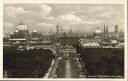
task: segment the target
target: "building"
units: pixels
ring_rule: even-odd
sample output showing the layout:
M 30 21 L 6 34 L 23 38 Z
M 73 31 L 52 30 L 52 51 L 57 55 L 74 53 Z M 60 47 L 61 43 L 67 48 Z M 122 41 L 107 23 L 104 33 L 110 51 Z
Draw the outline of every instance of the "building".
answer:
M 21 21 L 17 27 L 16 28 L 15 32 L 14 32 L 10 34 L 10 38 L 9 39 L 11 43 L 12 41 L 12 44 L 15 44 L 13 45 L 18 44 L 26 44 L 27 42 L 28 37 L 29 39 L 30 34 L 28 30 L 26 25 Z
M 119 32 L 119 30 L 117 29 L 119 29 L 117 25 L 116 24 L 115 29 L 113 32 L 109 32 L 108 27 L 109 26 L 104 26 L 103 29 L 103 33 L 99 28 L 98 26 L 97 28 L 94 32 L 92 36 L 87 36 L 83 38 L 82 37 L 79 41 L 80 46 L 88 48 L 86 47 L 114 47 L 119 46 L 117 45 L 124 42 L 123 39 L 124 39 L 123 34 L 123 32 Z M 118 45 L 120 46 L 122 46 L 122 45 Z
M 118 28 L 119 30 L 118 25 L 116 25 L 115 28 L 115 33 L 114 31 L 115 35 L 118 35 L 119 33 Z
M 98 26 L 97 28 L 94 32 L 94 38 L 101 38 L 102 34 L 102 32 L 99 28 Z

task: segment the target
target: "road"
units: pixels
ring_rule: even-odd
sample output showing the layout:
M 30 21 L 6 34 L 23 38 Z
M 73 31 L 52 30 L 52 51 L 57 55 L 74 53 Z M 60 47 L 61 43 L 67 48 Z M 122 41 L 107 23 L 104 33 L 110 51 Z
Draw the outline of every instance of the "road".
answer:
M 71 70 L 69 58 L 69 55 L 67 53 L 66 59 L 67 57 L 66 61 L 65 65 L 66 63 L 65 67 L 66 65 L 65 74 L 65 78 L 71 78 Z
M 81 78 L 81 77 L 83 74 L 83 70 L 80 69 L 83 69 L 79 66 L 82 65 L 77 61 L 80 61 L 76 59 L 78 59 L 76 55 L 75 56 L 74 52 L 61 52 L 58 58 L 59 58 L 58 61 L 57 65 L 53 68 L 57 69 L 54 71 L 56 77 L 52 77 L 55 78 Z
M 65 78 L 71 78 L 71 73 L 70 64 L 69 60 L 66 60 L 66 67 Z

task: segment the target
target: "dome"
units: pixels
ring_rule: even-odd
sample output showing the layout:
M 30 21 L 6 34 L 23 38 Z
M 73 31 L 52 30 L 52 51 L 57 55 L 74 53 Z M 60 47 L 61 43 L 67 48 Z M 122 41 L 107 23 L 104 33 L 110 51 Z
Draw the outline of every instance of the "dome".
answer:
M 17 30 L 15 30 L 15 32 L 20 32 Z
M 97 28 L 94 33 L 97 34 L 101 34 L 102 32 L 98 27 Z
M 18 27 L 15 27 L 19 30 L 27 30 L 27 26 L 23 24 L 19 24 Z
M 98 29 L 96 30 L 95 31 L 96 34 L 102 33 L 101 30 Z
M 37 30 L 33 30 L 33 32 L 37 32 Z
M 111 43 L 117 43 L 117 40 L 112 40 Z

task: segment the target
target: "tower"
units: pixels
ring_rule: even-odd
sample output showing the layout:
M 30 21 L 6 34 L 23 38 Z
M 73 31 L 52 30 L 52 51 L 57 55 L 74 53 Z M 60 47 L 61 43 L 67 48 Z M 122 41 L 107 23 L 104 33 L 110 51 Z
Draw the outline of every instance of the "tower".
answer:
M 70 26 L 70 36 L 72 36 L 72 30 Z
M 97 28 L 98 29 L 99 29 L 98 25 Z
M 106 34 L 108 34 L 108 25 L 106 28 Z
M 23 23 L 23 19 L 22 17 L 19 25 L 25 25 Z
M 38 34 L 36 28 L 37 27 L 35 27 L 32 33 L 32 38 L 37 38 L 38 37 L 37 34 Z
M 106 34 L 106 28 L 104 24 L 104 34 Z
M 51 27 L 50 34 L 54 33 L 53 32 L 52 29 Z
M 56 34 L 58 38 L 59 32 L 59 22 L 56 26 Z
M 58 37 L 62 36 L 62 32 L 63 30 L 62 26 L 58 23 L 56 26 L 56 37 Z
M 104 35 L 108 34 L 108 26 L 105 26 L 104 24 Z
M 119 31 L 117 30 L 119 29 L 117 24 L 115 27 L 115 33 L 114 31 L 115 35 L 118 35 Z

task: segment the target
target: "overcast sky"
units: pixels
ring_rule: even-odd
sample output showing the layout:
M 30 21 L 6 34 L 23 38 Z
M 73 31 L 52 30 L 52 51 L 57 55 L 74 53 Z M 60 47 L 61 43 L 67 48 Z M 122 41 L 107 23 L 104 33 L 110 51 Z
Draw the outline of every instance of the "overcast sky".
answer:
M 55 26 L 58 22 L 59 23 L 63 26 L 63 31 L 69 31 L 70 26 L 72 30 L 72 31 L 77 32 L 81 31 L 84 32 L 92 32 L 96 29 L 97 25 L 101 30 L 103 30 L 103 26 L 106 25 L 109 27 L 109 31 L 114 31 L 114 26 L 117 25 L 118 25 L 120 29 L 123 29 L 124 17 L 123 5 L 119 4 L 97 4 L 98 5 L 94 4 L 4 4 L 4 8 L 3 12 L 4 12 L 3 18 L 4 20 L 3 24 L 4 34 L 10 33 L 14 31 L 16 27 L 20 22 L 23 17 L 23 22 L 27 25 L 29 30 L 32 31 L 33 29 L 37 29 L 37 31 L 44 33 L 52 31 L 55 32 L 56 28 Z

